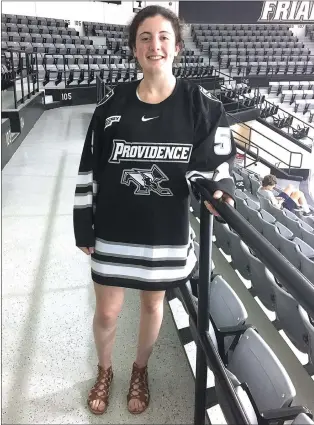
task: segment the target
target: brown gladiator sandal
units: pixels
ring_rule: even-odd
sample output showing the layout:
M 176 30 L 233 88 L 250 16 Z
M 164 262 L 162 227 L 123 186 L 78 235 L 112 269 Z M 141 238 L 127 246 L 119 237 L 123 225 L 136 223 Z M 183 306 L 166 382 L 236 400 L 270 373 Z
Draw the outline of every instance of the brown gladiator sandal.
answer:
M 136 363 L 133 363 L 132 375 L 131 375 L 129 392 L 127 396 L 128 409 L 130 413 L 135 414 L 139 414 L 144 412 L 147 408 L 149 404 L 150 396 L 148 384 L 148 377 L 147 366 L 143 368 L 139 368 Z M 141 402 L 142 406 L 139 410 L 133 410 L 135 411 L 129 409 L 129 403 L 131 399 L 136 399 Z
M 111 385 L 113 377 L 112 367 L 111 366 L 107 369 L 105 369 L 98 364 L 98 374 L 97 379 L 94 385 L 90 391 L 87 402 L 89 409 L 93 414 L 97 415 L 101 415 L 105 413 L 107 409 L 109 402 L 110 385 Z M 95 409 L 91 408 L 93 401 L 99 400 L 105 404 L 103 410 Z

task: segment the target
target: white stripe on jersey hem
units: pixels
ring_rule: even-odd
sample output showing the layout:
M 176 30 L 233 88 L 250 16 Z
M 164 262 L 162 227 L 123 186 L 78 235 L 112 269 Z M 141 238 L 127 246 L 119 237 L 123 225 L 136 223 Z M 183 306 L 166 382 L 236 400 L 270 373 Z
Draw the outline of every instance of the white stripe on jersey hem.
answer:
M 89 193 L 85 194 L 77 194 L 75 195 L 74 204 L 74 208 L 83 208 L 92 207 L 93 195 L 90 191 Z
M 91 265 L 92 271 L 100 276 L 107 277 L 130 279 L 149 282 L 170 282 L 183 279 L 189 276 L 195 266 L 197 260 L 193 249 L 191 250 L 187 258 L 186 265 L 181 267 L 170 267 L 157 268 L 129 265 L 110 263 L 102 263 L 92 258 L 91 261 Z
M 170 260 L 186 260 L 187 256 L 187 252 L 192 242 L 191 236 L 188 245 L 176 246 L 155 246 L 132 244 L 123 244 L 112 242 L 105 241 L 101 239 L 96 238 L 95 248 L 95 252 L 100 255 L 111 255 L 123 257 L 127 257 L 135 259 L 151 260 L 162 261 L 169 259 Z
M 186 174 L 186 178 L 191 181 L 196 180 L 194 179 L 201 178 L 212 179 L 213 175 L 214 177 L 214 173 L 213 171 L 209 172 L 210 171 L 205 172 L 201 172 L 193 170 Z
M 93 180 L 93 172 L 91 171 L 87 172 L 79 172 L 77 178 L 77 186 L 84 186 L 90 184 L 92 184 Z

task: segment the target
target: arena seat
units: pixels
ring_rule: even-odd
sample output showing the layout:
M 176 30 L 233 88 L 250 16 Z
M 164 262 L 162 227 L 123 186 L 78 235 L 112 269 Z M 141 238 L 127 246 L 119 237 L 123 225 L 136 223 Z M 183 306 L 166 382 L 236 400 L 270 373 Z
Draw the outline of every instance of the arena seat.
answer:
M 314 423 L 309 417 L 309 416 L 303 413 L 300 413 L 292 423 L 292 425 L 305 425 L 310 424 L 308 425 L 314 424 Z
M 217 247 L 222 249 L 226 255 L 231 255 L 230 240 L 229 236 L 230 230 L 229 225 L 225 223 L 220 223 L 216 220 L 214 220 L 214 225 L 213 225 L 216 238 L 216 243 Z
M 277 283 L 273 287 L 275 295 L 275 309 L 276 317 L 281 327 L 295 346 L 302 352 L 309 354 L 310 349 L 309 344 L 308 330 L 304 323 L 304 321 L 301 316 L 298 302 L 275 280 Z M 267 273 L 270 274 L 269 270 Z
M 308 355 L 309 353 L 309 360 L 312 365 L 314 365 L 314 320 L 309 317 L 308 313 L 304 310 L 302 306 L 299 305 L 298 307 L 300 315 L 301 318 L 306 328 L 308 333 L 307 336 L 308 336 L 309 350 Z
M 252 284 L 252 286 L 256 292 L 256 294 L 268 310 L 272 311 L 276 310 L 275 309 L 274 305 L 275 295 L 273 287 L 275 283 L 274 277 L 267 272 L 268 269 L 265 266 L 255 255 L 243 241 L 241 241 L 241 246 L 245 254 L 248 259 L 250 272 L 250 277 Z
M 282 409 L 283 418 L 287 412 L 286 408 L 288 408 L 293 402 L 296 392 L 292 382 L 288 374 L 275 354 L 254 328 L 248 328 L 241 336 L 233 352 L 228 353 L 229 360 L 226 368 L 231 372 L 230 378 L 237 391 L 242 403 L 242 404 L 251 424 L 258 424 L 258 418 L 261 415 L 267 417 L 267 412 L 277 409 Z M 219 382 L 216 382 L 216 391 L 218 400 L 226 417 L 227 423 L 232 423 L 231 419 L 227 415 L 229 410 L 224 408 L 225 404 L 225 397 L 224 392 L 220 386 Z M 268 419 L 264 419 L 266 424 Z M 277 412 L 280 418 L 280 412 Z

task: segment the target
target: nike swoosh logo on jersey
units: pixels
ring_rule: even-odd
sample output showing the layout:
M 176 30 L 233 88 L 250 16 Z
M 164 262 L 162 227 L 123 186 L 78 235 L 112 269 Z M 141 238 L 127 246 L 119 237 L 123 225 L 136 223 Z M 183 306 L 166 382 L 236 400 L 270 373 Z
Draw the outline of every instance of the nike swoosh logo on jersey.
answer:
M 143 116 L 142 119 L 143 123 L 144 122 L 154 119 L 158 118 L 158 115 L 157 117 L 145 118 L 145 116 Z

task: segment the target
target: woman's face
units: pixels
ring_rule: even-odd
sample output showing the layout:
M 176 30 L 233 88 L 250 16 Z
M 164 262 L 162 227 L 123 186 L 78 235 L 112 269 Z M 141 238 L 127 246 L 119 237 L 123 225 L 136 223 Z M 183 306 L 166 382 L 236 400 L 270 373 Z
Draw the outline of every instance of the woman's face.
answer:
M 179 53 L 179 47 L 176 43 L 175 34 L 171 22 L 159 15 L 145 19 L 138 28 L 136 38 L 136 46 L 134 50 L 134 55 L 137 59 L 144 73 L 162 73 L 172 71 L 172 66 L 174 58 Z

